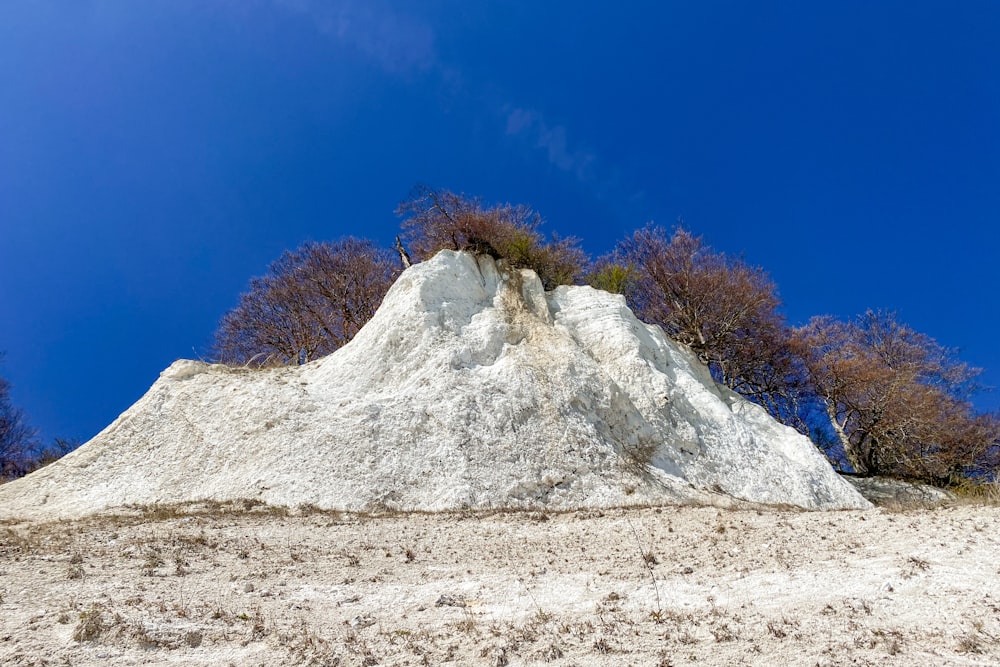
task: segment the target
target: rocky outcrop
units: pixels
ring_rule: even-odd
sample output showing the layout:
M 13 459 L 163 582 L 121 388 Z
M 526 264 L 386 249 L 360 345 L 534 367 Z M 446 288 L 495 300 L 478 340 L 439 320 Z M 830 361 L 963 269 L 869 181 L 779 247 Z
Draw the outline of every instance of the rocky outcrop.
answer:
M 405 271 L 386 296 L 380 310 L 349 344 L 328 357 L 295 369 L 247 370 L 189 361 L 176 361 L 140 400 L 91 441 L 63 459 L 19 481 L 0 487 L 0 516 L 73 516 L 119 505 L 249 497 L 284 506 L 308 503 L 324 508 L 426 510 L 513 507 L 565 508 L 693 501 L 722 497 L 815 509 L 868 507 L 867 501 L 837 475 L 809 440 L 770 418 L 764 410 L 713 382 L 706 368 L 687 350 L 636 319 L 621 297 L 587 287 L 562 287 L 546 293 L 534 272 L 511 270 L 489 257 L 446 251 Z
M 856 489 L 859 493 L 876 506 L 891 508 L 930 508 L 939 506 L 956 500 L 955 494 L 946 490 L 929 485 L 883 477 L 870 477 L 844 476 Z

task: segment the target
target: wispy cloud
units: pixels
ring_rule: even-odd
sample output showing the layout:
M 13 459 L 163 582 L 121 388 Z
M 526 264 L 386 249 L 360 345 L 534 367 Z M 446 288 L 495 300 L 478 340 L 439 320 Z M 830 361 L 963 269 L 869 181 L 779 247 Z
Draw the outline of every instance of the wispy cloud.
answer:
M 550 164 L 563 171 L 574 174 L 577 179 L 583 182 L 593 181 L 596 176 L 597 158 L 593 152 L 580 146 L 571 147 L 566 127 L 560 124 L 550 125 L 539 111 L 518 107 L 508 107 L 506 111 L 506 134 L 529 142 L 535 148 L 544 151 Z
M 357 53 L 377 65 L 388 74 L 402 77 L 419 76 L 422 84 L 429 84 L 438 91 L 438 99 L 443 112 L 447 113 L 455 106 L 473 100 L 481 104 L 480 120 L 504 134 L 517 150 L 543 160 L 553 168 L 570 176 L 599 199 L 624 202 L 628 207 L 637 207 L 645 197 L 643 193 L 627 186 L 629 180 L 620 169 L 601 160 L 596 151 L 581 141 L 564 123 L 554 123 L 539 109 L 522 101 L 511 102 L 510 91 L 496 88 L 488 81 L 469 81 L 459 68 L 442 60 L 436 48 L 436 35 L 432 24 L 416 11 L 410 14 L 401 9 L 402 3 L 392 3 L 385 0 L 270 0 L 275 6 L 308 19 L 320 33 Z
M 647 215 L 648 205 L 646 192 L 635 187 L 633 180 L 619 167 L 602 160 L 597 152 L 582 142 L 570 141 L 570 132 L 565 125 L 548 123 L 543 113 L 536 109 L 507 103 L 500 105 L 506 136 L 522 145 L 522 149 L 543 154 L 550 165 L 572 176 L 590 195 L 602 201 L 614 203 L 614 210 L 621 215 L 621 219 L 635 220 Z
M 443 92 L 455 96 L 469 94 L 460 71 L 440 61 L 435 50 L 435 33 L 430 24 L 419 18 L 403 13 L 383 0 L 271 0 L 280 8 L 309 18 L 320 32 L 367 57 L 391 74 L 423 73 L 437 79 Z M 540 111 L 522 106 L 502 105 L 501 116 L 505 116 L 506 135 L 526 144 L 531 150 L 540 151 L 554 168 L 571 174 L 581 182 L 592 184 L 596 180 L 597 158 L 592 151 L 580 145 L 571 143 L 568 130 L 563 124 L 550 124 Z M 442 100 L 443 106 L 450 106 L 449 100 Z M 478 96 L 485 99 L 493 96 L 486 94 Z
M 427 23 L 397 10 L 388 3 L 378 0 L 344 0 L 333 2 L 322 0 L 274 0 L 275 4 L 286 10 L 306 16 L 312 20 L 319 31 L 371 59 L 389 73 L 400 73 L 431 68 L 436 62 L 434 30 Z

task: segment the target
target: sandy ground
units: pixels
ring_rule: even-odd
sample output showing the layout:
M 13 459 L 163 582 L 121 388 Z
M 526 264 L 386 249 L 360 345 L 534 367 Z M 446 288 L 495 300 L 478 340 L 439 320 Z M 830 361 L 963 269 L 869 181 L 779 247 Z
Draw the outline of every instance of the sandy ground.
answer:
M 0 665 L 579 665 L 1000 665 L 1000 508 L 969 505 L 935 510 L 816 513 L 681 507 L 562 513 L 418 514 L 376 517 L 299 510 L 294 512 L 240 505 L 157 509 L 54 524 L 0 524 Z

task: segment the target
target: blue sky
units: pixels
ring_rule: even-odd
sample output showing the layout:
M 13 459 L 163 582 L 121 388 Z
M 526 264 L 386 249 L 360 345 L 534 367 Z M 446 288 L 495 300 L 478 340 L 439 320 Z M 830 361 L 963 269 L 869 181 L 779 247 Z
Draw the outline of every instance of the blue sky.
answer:
M 399 225 L 392 210 L 416 182 L 536 207 L 550 230 L 578 236 L 595 256 L 650 219 L 669 227 L 680 217 L 713 246 L 766 268 L 778 284 L 792 324 L 822 313 L 848 317 L 871 307 L 897 309 L 904 320 L 987 370 L 984 381 L 1000 386 L 998 279 L 1000 192 L 1000 4 L 993 2 L 509 2 L 337 0 L 13 0 L 0 4 L 0 348 L 7 353 L 0 372 L 15 384 L 13 398 L 45 436 L 88 439 L 134 402 L 175 358 L 204 355 L 217 322 L 246 284 L 286 248 L 354 233 L 389 245 Z M 982 410 L 1000 407 L 994 392 L 976 400 Z

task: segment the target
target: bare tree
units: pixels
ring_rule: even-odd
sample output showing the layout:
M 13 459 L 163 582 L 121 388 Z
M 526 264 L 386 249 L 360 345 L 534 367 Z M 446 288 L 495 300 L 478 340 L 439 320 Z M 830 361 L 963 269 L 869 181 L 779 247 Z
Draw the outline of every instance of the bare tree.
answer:
M 822 402 L 831 429 L 852 469 L 859 474 L 884 474 L 920 479 L 942 484 L 970 475 L 995 474 L 1000 423 L 994 415 L 976 415 L 968 399 L 974 387 L 973 382 L 980 371 L 956 360 L 955 353 L 899 321 L 895 312 L 871 311 L 849 322 L 820 316 L 795 332 L 806 361 L 811 383 Z
M 762 269 L 714 251 L 682 226 L 669 235 L 662 227 L 647 225 L 619 244 L 613 256 L 605 260 L 592 275 L 597 282 L 609 281 L 622 290 L 639 317 L 662 327 L 669 336 L 691 347 L 710 367 L 717 380 L 762 405 L 777 419 L 807 432 L 799 407 L 803 391 L 803 369 L 781 312 L 776 287 Z
M 4 378 L 0 376 L 0 478 L 16 477 L 24 474 L 33 450 L 36 445 L 36 431 L 28 423 L 23 411 L 13 405 L 10 399 L 11 384 Z
M 588 260 L 575 238 L 545 237 L 539 230 L 543 220 L 540 215 L 526 206 L 506 204 L 486 206 L 479 199 L 418 185 L 408 199 L 397 208 L 397 214 L 405 217 L 402 223 L 403 235 L 417 260 L 423 261 L 442 249 L 465 250 L 505 259 L 515 268 L 530 268 L 536 272 L 546 289 L 577 282 Z
M 56 437 L 52 442 L 47 445 L 36 444 L 33 452 L 26 458 L 22 469 L 18 474 L 28 474 L 58 460 L 83 444 L 78 439 Z
M 274 365 L 302 364 L 330 353 L 347 343 L 374 314 L 399 271 L 392 252 L 379 248 L 370 241 L 349 237 L 333 243 L 307 243 L 293 251 L 287 251 L 270 266 L 267 275 L 251 279 L 248 289 L 240 298 L 238 305 L 223 317 L 215 334 L 213 350 L 216 359 L 229 364 Z

